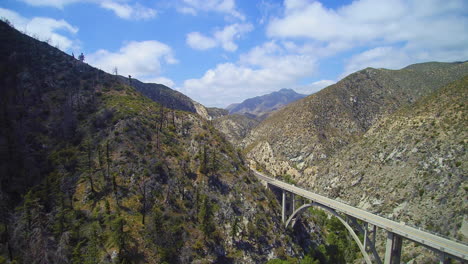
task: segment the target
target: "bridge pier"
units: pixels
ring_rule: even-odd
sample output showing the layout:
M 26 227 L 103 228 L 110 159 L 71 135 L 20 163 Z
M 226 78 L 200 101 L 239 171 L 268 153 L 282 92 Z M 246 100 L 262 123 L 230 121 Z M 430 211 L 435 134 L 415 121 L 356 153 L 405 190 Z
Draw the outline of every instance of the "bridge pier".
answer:
M 295 210 L 295 195 L 292 193 L 282 190 L 282 222 L 285 223 L 289 215 L 293 214 Z
M 295 210 L 295 194 L 291 193 L 292 204 L 292 208 L 291 212 L 292 214 Z
M 285 223 L 286 219 L 286 191 L 284 190 L 282 190 L 282 223 Z
M 384 264 L 400 264 L 402 247 L 402 238 L 396 234 L 392 232 L 388 231 L 387 235 L 386 248 L 384 262 Z
M 367 250 L 367 245 L 368 237 L 367 239 L 368 233 L 368 224 L 366 221 L 364 224 L 364 237 L 363 241 L 364 239 L 363 244 L 364 250 Z
M 372 242 L 374 246 L 376 243 L 376 238 L 377 226 L 375 225 L 373 226 L 372 237 Z
M 439 263 L 442 264 L 450 264 L 451 262 L 450 258 L 448 258 L 446 254 L 444 252 L 440 252 L 439 257 Z
M 363 250 L 366 252 L 370 251 L 372 254 L 374 258 L 374 262 L 377 264 L 382 264 L 382 261 L 375 247 L 376 240 L 375 242 L 376 227 L 374 224 L 373 229 L 374 230 L 370 231 L 368 229 L 368 223 L 366 222 L 363 223 L 363 226 L 360 225 L 357 220 L 353 217 L 347 216 L 346 218 L 350 220 L 350 221 L 353 225 L 360 233 L 364 235 L 363 243 Z M 369 236 L 369 233 L 373 231 L 373 239 L 371 240 Z

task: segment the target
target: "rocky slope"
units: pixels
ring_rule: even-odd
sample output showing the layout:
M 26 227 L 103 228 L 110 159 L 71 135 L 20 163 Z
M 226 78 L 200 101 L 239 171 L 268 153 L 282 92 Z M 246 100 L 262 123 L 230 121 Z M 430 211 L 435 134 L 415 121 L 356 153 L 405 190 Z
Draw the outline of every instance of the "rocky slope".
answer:
M 277 112 L 255 128 L 245 140 L 250 144 L 245 149 L 252 163 L 280 177 L 287 175 L 299 185 L 326 196 L 334 198 L 383 216 L 467 242 L 468 227 L 467 210 L 467 171 L 466 160 L 468 109 L 466 105 L 468 88 L 468 63 L 429 63 L 410 66 L 398 71 L 367 69 L 354 74 L 318 93 L 301 100 Z M 419 263 L 436 263 L 438 258 L 408 242 L 403 251 L 403 261 L 415 260 Z M 385 250 L 382 243 L 379 250 Z
M 250 114 L 259 117 L 266 115 L 272 112 L 281 108 L 290 103 L 302 98 L 306 96 L 298 93 L 291 89 L 281 89 L 281 90 L 265 95 L 252 98 L 244 100 L 242 103 L 236 104 L 231 105 L 228 110 L 230 114 Z
M 225 116 L 229 114 L 229 111 L 225 109 L 213 107 L 208 107 L 207 110 L 208 114 L 211 118 L 212 119 L 216 119 Z
M 35 263 L 180 263 L 258 263 L 277 256 L 301 256 L 301 250 L 280 224 L 278 202 L 247 171 L 240 154 L 207 121 L 196 114 L 167 108 L 147 98 L 123 80 L 91 67 L 52 47 L 20 33 L 5 23 L 0 22 L 0 218 L 0 262 Z
M 453 81 L 459 79 L 468 73 L 468 63 L 430 63 L 413 65 L 400 70 L 389 70 L 368 68 L 350 75 L 339 82 L 326 88 L 319 92 L 293 103 L 274 113 L 251 131 L 244 141 L 249 157 L 269 167 L 274 173 L 281 174 L 287 172 L 296 175 L 298 170 L 306 168 L 326 159 L 360 137 L 373 125 L 378 121 L 394 112 L 400 108 L 411 104 L 420 98 Z M 285 164 L 277 166 L 279 160 Z M 286 163 L 292 164 L 285 168 Z
M 244 138 L 248 135 L 250 131 L 261 122 L 256 119 L 245 115 L 235 114 L 231 114 L 218 118 L 213 121 L 213 125 L 216 129 L 224 134 L 229 142 L 235 146 L 240 147 L 242 146 L 242 142 Z
M 343 148 L 331 158 L 307 169 L 303 175 L 307 177 L 303 182 L 319 193 L 347 201 L 357 206 L 393 219 L 426 228 L 432 231 L 468 242 L 467 196 L 468 192 L 467 175 L 468 171 L 467 158 L 468 120 L 467 116 L 468 108 L 466 104 L 468 97 L 468 75 L 462 79 L 446 86 L 419 101 L 414 105 L 405 107 L 375 124 L 360 140 Z
M 299 99 L 305 97 L 305 95 L 299 94 L 291 89 L 281 89 L 280 91 L 274 92 L 269 94 L 248 99 L 241 103 L 229 105 L 226 109 L 230 115 L 217 115 L 222 118 L 213 121 L 213 125 L 226 136 L 226 137 L 235 147 L 243 148 L 244 144 L 243 140 L 250 132 L 254 128 L 270 115 L 274 111 L 280 109 L 286 105 Z

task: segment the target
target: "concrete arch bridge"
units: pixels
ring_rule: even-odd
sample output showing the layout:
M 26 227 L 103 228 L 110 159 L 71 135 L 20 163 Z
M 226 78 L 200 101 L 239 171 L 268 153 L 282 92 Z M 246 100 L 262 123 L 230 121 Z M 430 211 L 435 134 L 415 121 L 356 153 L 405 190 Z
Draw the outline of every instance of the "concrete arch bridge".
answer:
M 404 238 L 424 246 L 438 254 L 441 264 L 450 263 L 450 259 L 460 260 L 463 263 L 468 263 L 468 245 L 455 241 L 400 223 L 382 217 L 363 210 L 326 197 L 314 193 L 267 176 L 253 169 L 255 176 L 269 187 L 275 188 L 281 190 L 282 220 L 286 227 L 293 227 L 301 213 L 310 207 L 314 206 L 322 208 L 338 218 L 350 233 L 357 244 L 367 264 L 375 263 L 382 264 L 400 264 L 402 249 L 402 242 Z M 375 248 L 376 236 L 377 229 L 385 230 L 387 234 L 385 256 L 381 258 Z M 305 198 L 309 202 L 297 208 L 295 202 L 295 195 Z M 363 235 L 364 238 L 362 242 L 354 230 L 356 230 Z

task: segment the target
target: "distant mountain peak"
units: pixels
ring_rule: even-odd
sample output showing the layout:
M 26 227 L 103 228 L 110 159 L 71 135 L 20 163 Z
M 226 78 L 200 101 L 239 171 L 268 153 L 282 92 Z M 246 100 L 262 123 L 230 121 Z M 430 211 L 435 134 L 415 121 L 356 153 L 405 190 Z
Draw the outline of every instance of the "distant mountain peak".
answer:
M 247 114 L 257 116 L 257 117 L 269 114 L 270 113 L 281 108 L 290 103 L 300 99 L 306 97 L 306 95 L 300 94 L 289 88 L 283 88 L 278 91 L 273 92 L 268 94 L 247 99 L 242 102 L 242 103 L 230 105 L 227 109 L 232 114 L 236 113 L 241 114 Z
M 283 88 L 278 91 L 280 92 L 292 92 L 296 93 L 293 89 L 289 88 Z

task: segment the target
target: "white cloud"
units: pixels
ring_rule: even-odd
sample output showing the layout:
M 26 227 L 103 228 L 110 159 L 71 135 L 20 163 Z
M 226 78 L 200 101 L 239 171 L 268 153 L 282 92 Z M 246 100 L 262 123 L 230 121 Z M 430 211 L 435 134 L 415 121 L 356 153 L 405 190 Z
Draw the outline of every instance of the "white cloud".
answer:
M 212 37 L 205 36 L 198 32 L 192 32 L 187 35 L 186 42 L 192 49 L 205 50 L 210 49 L 219 46 L 221 46 L 224 50 L 232 52 L 237 50 L 238 47 L 233 40 L 241 38 L 245 34 L 253 30 L 253 26 L 250 24 L 240 24 L 236 23 L 225 27 L 224 29 L 215 31 Z
M 215 32 L 214 37 L 221 45 L 224 49 L 231 52 L 237 50 L 237 46 L 234 42 L 234 39 L 238 39 L 244 34 L 253 30 L 253 26 L 250 24 L 233 24 L 224 28 L 223 30 Z
M 468 8 L 468 1 L 458 0 L 358 0 L 336 10 L 327 8 L 317 1 L 299 0 L 285 0 L 283 17 L 272 19 L 267 29 L 267 35 L 274 38 L 306 40 L 307 44 L 299 48 L 324 56 L 334 55 L 339 52 L 359 47 L 369 49 L 351 58 L 346 66 L 346 73 L 368 66 L 385 67 L 399 67 L 412 63 L 425 60 L 463 60 L 468 58 L 468 18 L 465 13 Z
M 328 9 L 319 2 L 315 1 L 295 0 L 285 0 L 285 17 L 273 19 L 268 28 L 268 35 L 276 37 L 304 37 L 321 41 L 342 41 L 354 43 L 359 43 L 363 41 L 375 41 L 382 40 L 391 42 L 400 41 L 415 41 L 423 35 L 435 37 L 442 33 L 441 29 L 447 29 L 451 32 L 455 30 L 449 28 L 449 24 L 442 23 L 451 17 L 462 18 L 461 22 L 467 22 L 462 13 L 468 6 L 461 0 L 429 0 L 425 1 L 381 0 L 358 0 L 337 10 Z M 456 30 L 463 30 L 462 25 L 454 24 L 455 20 L 449 19 Z M 432 26 L 437 26 L 433 30 Z
M 129 0 L 20 0 L 26 3 L 33 6 L 45 6 L 57 8 L 62 9 L 67 5 L 78 3 L 93 3 L 97 4 L 101 7 L 113 11 L 118 17 L 129 20 L 132 19 L 138 20 L 141 19 L 150 19 L 156 16 L 157 13 L 156 10 L 142 5 L 137 2 L 133 4 L 128 4 Z
M 127 75 L 144 80 L 148 80 L 160 75 L 161 71 L 161 63 L 174 64 L 178 62 L 174 57 L 171 47 L 163 43 L 153 40 L 139 42 L 133 41 L 123 46 L 116 52 L 112 52 L 105 50 L 99 50 L 96 52 L 87 56 L 87 59 L 90 64 L 110 73 L 112 73 L 114 68 L 117 67 L 118 73 L 125 76 Z
M 46 0 L 21 0 L 21 1 L 33 6 L 48 6 L 58 8 L 62 8 L 66 5 L 67 5 L 79 2 L 92 2 L 92 0 Z
M 145 7 L 137 3 L 132 6 L 127 4 L 122 4 L 115 2 L 111 1 L 107 1 L 100 4 L 101 7 L 107 9 L 112 10 L 115 14 L 121 18 L 126 19 L 134 19 L 136 20 L 141 19 L 145 20 L 150 19 L 156 16 L 157 12 L 151 8 Z
M 182 0 L 181 4 L 177 9 L 180 13 L 196 15 L 201 11 L 208 12 L 216 12 L 228 15 L 241 20 L 245 20 L 245 16 L 240 12 L 236 9 L 235 0 Z
M 268 93 L 286 87 L 291 87 L 296 86 L 297 81 L 314 73 L 316 69 L 316 62 L 314 58 L 306 55 L 295 54 L 291 54 L 286 51 L 284 47 L 273 42 L 268 42 L 260 46 L 256 47 L 246 54 L 241 55 L 240 60 L 236 63 L 227 63 L 219 64 L 213 69 L 208 70 L 200 79 L 187 79 L 179 90 L 200 102 L 212 106 L 219 106 L 223 107 L 233 102 L 240 102 L 247 98 Z
M 398 69 L 403 67 L 411 63 L 411 58 L 404 52 L 400 49 L 395 48 L 388 46 L 384 47 L 379 47 L 371 49 L 353 56 L 351 58 L 348 62 L 345 67 L 345 71 L 342 77 L 367 67 L 381 68 L 394 69 Z
M 304 85 L 293 87 L 293 88 L 296 92 L 308 95 L 315 93 L 326 87 L 336 83 L 335 81 L 331 80 L 319 80 L 321 81 L 316 81 L 306 85 Z
M 347 75 L 367 67 L 393 69 L 400 69 L 406 66 L 414 63 L 431 61 L 450 62 L 464 60 L 468 57 L 468 49 L 460 50 L 433 50 L 431 51 L 423 49 L 414 49 L 408 46 L 400 47 L 385 46 L 383 47 L 378 47 L 370 49 L 352 56 L 347 62 L 345 66 L 345 70 L 341 77 L 345 77 Z
M 11 10 L 0 8 L 0 16 L 7 19 L 19 30 L 42 41 L 50 41 L 51 46 L 56 46 L 65 51 L 70 49 L 77 48 L 76 40 L 75 42 L 61 32 L 61 34 L 57 33 L 59 31 L 73 35 L 78 32 L 78 28 L 71 25 L 64 20 L 57 20 L 45 17 L 34 17 L 30 19 L 26 18 Z
M 215 39 L 208 37 L 202 35 L 201 33 L 197 32 L 192 32 L 187 35 L 186 42 L 188 45 L 194 49 L 203 50 L 209 49 L 213 48 L 217 46 L 217 43 Z
M 168 78 L 160 76 L 160 77 L 153 78 L 149 79 L 142 79 L 141 81 L 148 83 L 153 83 L 162 84 L 170 88 L 175 86 L 175 85 L 174 81 Z

